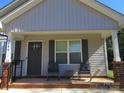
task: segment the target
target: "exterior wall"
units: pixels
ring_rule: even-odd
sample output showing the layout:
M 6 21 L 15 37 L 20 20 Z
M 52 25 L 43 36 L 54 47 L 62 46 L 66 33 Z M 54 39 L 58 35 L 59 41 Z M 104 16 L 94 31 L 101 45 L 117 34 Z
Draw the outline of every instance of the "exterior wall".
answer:
M 46 75 L 47 71 L 48 64 L 49 58 L 49 40 L 67 39 L 88 39 L 88 43 L 89 47 L 88 45 L 89 53 L 89 59 L 91 70 L 92 75 L 99 67 L 101 70 L 98 74 L 97 72 L 97 76 L 106 76 L 107 74 L 106 75 L 107 70 L 106 69 L 106 65 L 104 53 L 104 48 L 103 39 L 102 39 L 100 34 L 91 34 L 87 35 L 89 34 L 82 35 L 84 34 L 80 35 L 82 34 L 69 35 L 65 34 L 67 35 L 44 35 L 34 36 L 36 35 L 32 36 L 28 35 L 24 37 L 24 40 L 22 41 L 21 54 L 21 59 L 25 59 L 26 59 L 26 58 L 27 56 L 27 42 L 32 41 L 42 41 L 43 43 L 43 56 L 42 69 L 41 73 L 42 71 L 42 76 Z M 25 60 L 25 61 L 23 65 L 23 76 L 26 76 L 27 70 L 27 61 Z M 18 66 L 17 74 L 19 75 L 19 71 L 20 69 Z
M 38 5 L 24 14 L 19 17 L 11 22 L 4 27 L 6 27 L 5 29 L 8 33 L 9 31 L 13 32 L 25 32 L 42 31 L 66 31 L 83 30 L 114 30 L 118 28 L 118 23 L 110 18 L 104 15 L 89 7 L 85 5 L 79 0 L 45 0 Z
M 90 39 L 89 42 L 89 49 L 90 47 L 89 52 L 90 57 L 89 60 L 91 67 L 91 72 L 93 76 L 94 72 L 98 71 L 96 70 L 99 69 L 100 69 L 100 73 L 97 73 L 98 77 L 99 75 L 103 75 L 103 76 L 107 74 L 107 70 L 105 65 L 106 65 L 105 53 L 103 52 L 105 52 L 104 49 L 104 40 L 97 37 L 97 38 Z

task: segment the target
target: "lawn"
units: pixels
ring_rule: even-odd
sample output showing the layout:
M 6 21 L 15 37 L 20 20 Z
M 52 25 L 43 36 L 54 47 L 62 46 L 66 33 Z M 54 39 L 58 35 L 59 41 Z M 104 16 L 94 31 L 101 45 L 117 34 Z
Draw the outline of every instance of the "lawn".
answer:
M 113 79 L 114 78 L 113 71 L 114 70 L 109 70 L 107 75 L 108 77 Z

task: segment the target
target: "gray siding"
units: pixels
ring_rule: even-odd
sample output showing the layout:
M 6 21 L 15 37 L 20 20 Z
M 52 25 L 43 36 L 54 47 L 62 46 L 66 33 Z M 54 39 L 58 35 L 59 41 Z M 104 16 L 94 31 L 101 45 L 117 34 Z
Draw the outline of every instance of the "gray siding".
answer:
M 63 31 L 70 30 L 68 31 L 77 30 L 110 30 L 117 29 L 118 25 L 118 23 L 110 18 L 104 15 L 89 7 L 85 5 L 79 0 L 44 0 L 44 1 L 40 3 L 40 4 L 33 8 L 29 11 L 17 18 L 8 24 L 6 26 L 6 31 L 17 32 L 25 32 L 42 31 Z
M 105 64 L 106 66 L 104 51 L 104 46 L 103 39 L 99 39 L 98 37 L 96 38 L 95 38 L 89 42 L 89 48 L 92 48 L 90 49 L 89 49 L 89 53 L 90 55 L 89 60 L 91 67 L 91 71 L 92 75 L 98 70 L 96 69 L 100 69 L 100 72 L 96 73 L 97 76 L 102 75 L 102 76 L 106 76 L 107 72 L 106 74 L 106 69 L 107 71 Z M 98 42 L 95 42 L 96 41 Z

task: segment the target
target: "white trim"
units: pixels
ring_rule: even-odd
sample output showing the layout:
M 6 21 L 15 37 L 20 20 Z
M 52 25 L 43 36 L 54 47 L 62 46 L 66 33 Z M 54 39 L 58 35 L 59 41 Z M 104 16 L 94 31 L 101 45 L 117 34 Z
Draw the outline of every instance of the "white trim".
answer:
M 13 48 L 12 42 L 13 44 L 13 38 L 11 33 L 9 34 L 8 34 L 7 47 L 6 45 L 7 48 L 6 49 L 5 62 L 10 63 L 12 62 L 12 46 Z
M 1 21 L 0 23 L 0 31 L 1 33 L 3 29 L 3 25 Z
M 99 35 L 104 34 L 105 34 L 107 38 L 108 37 L 112 35 L 110 34 L 114 31 L 120 31 L 118 29 L 116 30 L 78 30 L 80 31 L 75 30 L 71 31 L 67 30 L 63 31 L 59 30 L 61 31 L 34 31 L 29 33 L 28 31 L 22 32 L 10 32 L 15 36 L 22 35 L 20 36 L 27 35 L 59 35 L 57 34 L 61 35 L 59 34 L 64 35 L 66 34 L 67 35 L 83 34 L 101 34 Z M 24 39 L 24 38 L 25 37 L 21 38 Z
M 28 58 L 28 47 L 29 42 L 41 42 L 42 44 L 42 54 L 41 58 L 42 56 L 41 65 L 41 76 L 43 73 L 43 40 L 27 40 L 26 51 L 27 49 L 26 54 L 26 58 Z M 26 63 L 25 74 L 27 77 L 28 65 L 28 59 L 26 61 L 27 65 Z
M 83 56 L 82 45 L 82 39 L 80 40 L 81 48 L 81 61 L 83 64 Z
M 53 45 L 55 46 L 54 49 L 54 59 L 56 63 L 56 40 L 54 40 L 55 44 Z
M 104 40 L 104 52 L 106 65 L 106 76 L 108 73 L 108 69 L 109 71 L 108 66 L 108 60 L 107 49 L 106 38 L 104 38 L 103 42 Z
M 67 40 L 67 64 L 70 64 L 70 57 L 69 46 L 70 42 L 69 44 L 70 40 Z
M 80 43 L 80 47 L 81 59 L 81 63 L 83 61 L 82 54 L 83 56 L 82 49 L 82 44 L 81 39 L 58 39 L 60 40 L 55 40 L 55 44 L 54 55 L 54 59 L 56 63 L 56 54 L 59 53 L 67 53 L 67 64 L 70 64 L 70 53 L 76 52 L 77 51 L 69 52 L 69 42 L 72 41 L 79 41 Z M 56 42 L 58 41 L 66 41 L 67 43 L 67 51 L 64 51 L 60 52 L 58 51 L 57 53 L 56 48 Z M 78 52 L 79 52 L 79 51 L 78 50 Z
M 113 48 L 114 60 L 114 61 L 119 62 L 121 61 L 119 48 L 118 37 L 117 33 L 119 32 L 116 31 L 114 32 L 112 32 L 112 36 Z
M 11 59 L 14 59 L 15 53 L 15 45 L 16 41 L 14 40 L 13 39 L 13 43 L 12 46 L 13 44 L 12 49 L 13 58 Z

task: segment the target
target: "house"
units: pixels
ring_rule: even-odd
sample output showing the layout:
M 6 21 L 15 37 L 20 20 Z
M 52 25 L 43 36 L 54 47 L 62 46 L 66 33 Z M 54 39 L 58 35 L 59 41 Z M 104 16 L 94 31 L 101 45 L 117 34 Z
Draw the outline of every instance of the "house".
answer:
M 7 48 L 2 53 L 6 54 L 5 58 L 5 62 L 12 62 L 13 59 L 19 59 L 24 60 L 22 72 L 22 76 L 46 76 L 48 67 L 48 62 L 58 62 L 60 65 L 61 74 L 63 74 L 65 70 L 71 69 L 77 71 L 79 68 L 80 61 L 88 65 L 90 69 L 90 73 L 93 74 L 100 67 L 100 72 L 95 76 L 107 76 L 108 67 L 106 47 L 106 38 L 112 35 L 113 39 L 114 57 L 115 62 L 121 61 L 119 53 L 118 38 L 117 34 L 119 30 L 124 26 L 124 16 L 121 14 L 109 8 L 95 0 L 20 0 L 14 2 L 7 7 L 1 10 L 0 30 L 8 35 Z M 19 74 L 20 66 L 17 66 L 17 74 Z

